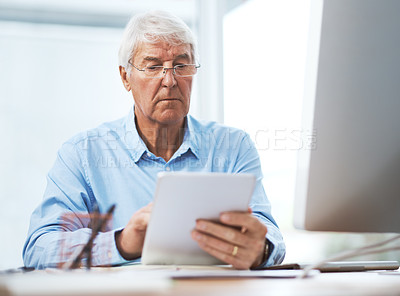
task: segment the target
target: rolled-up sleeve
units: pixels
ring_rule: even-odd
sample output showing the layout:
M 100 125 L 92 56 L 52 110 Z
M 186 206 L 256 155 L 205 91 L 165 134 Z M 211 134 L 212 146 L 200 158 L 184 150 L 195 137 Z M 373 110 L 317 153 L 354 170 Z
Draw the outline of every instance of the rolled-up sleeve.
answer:
M 79 252 L 87 242 L 92 234 L 89 225 L 90 219 L 81 219 L 78 214 L 88 217 L 93 208 L 95 201 L 85 169 L 85 161 L 74 143 L 66 142 L 59 151 L 54 165 L 47 176 L 47 185 L 42 203 L 36 208 L 31 217 L 30 226 L 27 239 L 23 249 L 23 257 L 25 266 L 40 269 L 51 267 L 58 267 L 63 263 L 69 260 Z M 116 247 L 114 237 L 115 230 L 108 230 L 97 235 L 93 243 L 92 254 L 92 265 L 117 264 L 125 261 L 120 255 Z M 64 217 L 73 217 L 67 219 Z

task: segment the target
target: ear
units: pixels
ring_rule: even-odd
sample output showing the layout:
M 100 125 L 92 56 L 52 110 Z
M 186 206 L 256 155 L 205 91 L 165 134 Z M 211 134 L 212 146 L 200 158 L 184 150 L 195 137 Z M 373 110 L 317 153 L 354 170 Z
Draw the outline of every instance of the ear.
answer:
M 131 90 L 131 86 L 129 81 L 128 78 L 128 74 L 125 69 L 124 67 L 120 66 L 119 65 L 119 70 L 121 78 L 121 79 L 126 90 L 129 91 Z

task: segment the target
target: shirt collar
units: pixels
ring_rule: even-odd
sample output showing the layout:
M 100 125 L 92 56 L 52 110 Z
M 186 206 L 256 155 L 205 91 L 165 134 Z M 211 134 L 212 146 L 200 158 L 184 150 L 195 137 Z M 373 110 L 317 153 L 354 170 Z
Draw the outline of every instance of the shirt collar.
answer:
M 134 109 L 134 105 L 130 111 L 125 120 L 125 126 L 126 132 L 124 136 L 126 143 L 131 154 L 132 158 L 135 163 L 146 153 L 149 152 L 147 147 L 138 133 L 136 127 Z M 196 136 L 196 125 L 193 118 L 189 114 L 186 117 L 186 125 L 184 137 L 182 144 L 171 159 L 171 160 L 175 158 L 184 154 L 190 150 L 194 155 L 195 157 L 199 159 L 199 151 L 198 140 Z
M 184 138 L 180 148 L 178 149 L 177 154 L 178 152 L 180 156 L 190 150 L 194 155 L 195 157 L 199 159 L 199 151 L 198 140 L 196 136 L 197 131 L 196 130 L 196 126 L 193 119 L 190 115 L 186 115 L 186 126 Z
M 132 158 L 135 163 L 141 158 L 144 153 L 148 151 L 148 150 L 145 144 L 139 135 L 136 128 L 134 110 L 134 106 L 133 106 L 130 111 L 126 118 L 125 124 L 126 132 L 124 136 L 125 136 L 125 140 L 132 157 Z

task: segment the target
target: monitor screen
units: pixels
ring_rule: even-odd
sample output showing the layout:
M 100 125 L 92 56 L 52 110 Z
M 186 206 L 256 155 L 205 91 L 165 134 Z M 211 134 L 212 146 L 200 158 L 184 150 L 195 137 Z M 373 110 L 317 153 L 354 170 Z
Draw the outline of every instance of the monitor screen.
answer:
M 320 231 L 369 232 L 400 232 L 400 0 L 318 0 L 312 2 L 308 55 L 307 60 L 302 129 L 313 130 L 316 136 L 314 149 L 299 151 L 298 160 L 294 217 L 295 228 Z

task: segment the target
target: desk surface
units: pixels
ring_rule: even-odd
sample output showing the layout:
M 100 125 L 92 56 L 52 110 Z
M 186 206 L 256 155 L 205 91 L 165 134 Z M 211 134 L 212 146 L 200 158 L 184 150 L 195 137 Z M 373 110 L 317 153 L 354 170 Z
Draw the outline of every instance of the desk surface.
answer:
M 376 272 L 328 273 L 322 273 L 306 279 L 294 278 L 287 279 L 275 278 L 239 278 L 225 279 L 217 278 L 207 279 L 201 278 L 172 280 L 153 275 L 151 271 L 126 270 L 123 274 L 116 275 L 114 271 L 101 273 L 100 277 L 91 275 L 85 280 L 85 276 L 89 273 L 63 273 L 57 272 L 44 275 L 45 281 L 43 281 L 43 272 L 4 276 L 0 277 L 0 296 L 19 295 L 104 295 L 128 295 L 197 296 L 250 295 L 254 296 L 263 295 L 344 295 L 348 296 L 359 295 L 400 295 L 400 273 L 388 275 Z M 52 290 L 42 291 L 43 283 L 49 283 L 53 281 L 53 286 L 59 290 Z M 73 284 L 66 284 L 66 290 L 59 289 L 61 281 L 67 283 Z M 16 289 L 10 291 L 10 287 Z
M 254 296 L 263 295 L 314 295 L 318 296 L 329 295 L 344 295 L 348 296 L 359 295 L 400 295 L 400 275 L 382 275 L 375 273 L 365 272 L 363 273 L 324 273 L 308 279 L 251 279 L 211 280 L 179 280 L 176 284 L 166 295 L 189 295 L 193 296 L 202 295 L 213 295 L 217 296 L 230 295 L 250 295 Z

